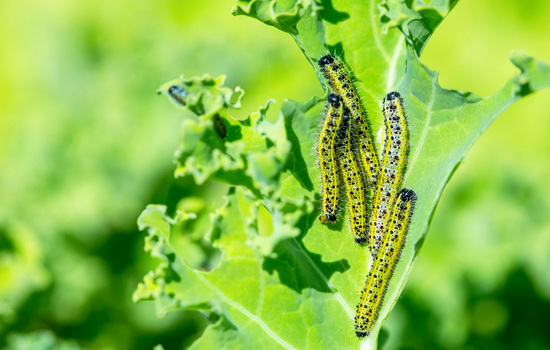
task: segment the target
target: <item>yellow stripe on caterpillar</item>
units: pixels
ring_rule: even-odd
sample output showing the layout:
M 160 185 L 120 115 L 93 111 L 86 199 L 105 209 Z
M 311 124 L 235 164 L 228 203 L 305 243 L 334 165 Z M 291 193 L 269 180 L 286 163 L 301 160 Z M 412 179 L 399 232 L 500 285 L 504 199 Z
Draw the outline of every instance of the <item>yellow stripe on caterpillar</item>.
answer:
M 351 135 L 351 118 L 349 114 L 349 110 L 345 107 L 340 128 L 339 136 L 336 148 L 336 157 L 339 171 L 343 177 L 348 205 L 348 209 L 351 226 L 355 242 L 360 244 L 366 242 L 368 237 L 368 227 L 367 223 L 368 215 L 363 180 L 353 152 L 353 141 Z
M 333 223 L 337 218 L 337 213 L 339 209 L 339 199 L 340 195 L 339 186 L 339 181 L 335 156 L 335 149 L 334 145 L 342 119 L 343 109 L 342 97 L 332 93 L 327 96 L 328 104 L 326 110 L 326 114 L 319 136 L 317 149 L 322 179 L 322 213 L 319 219 L 322 223 Z
M 383 111 L 385 122 L 385 137 L 382 167 L 378 178 L 378 182 L 374 194 L 370 219 L 369 237 L 371 254 L 375 257 L 384 238 L 395 199 L 402 182 L 404 168 L 406 164 L 408 147 L 408 130 L 406 117 L 403 105 L 403 101 L 399 93 L 395 92 L 391 92 L 384 98 L 383 105 Z
M 404 246 L 409 225 L 414 209 L 416 199 L 416 195 L 414 191 L 408 189 L 404 189 L 399 192 L 396 204 L 392 215 L 388 233 L 385 238 L 381 248 L 373 263 L 371 270 L 368 274 L 364 289 L 362 291 L 355 318 L 355 331 L 357 336 L 362 338 L 369 335 L 372 328 L 377 320 L 390 279 L 397 264 Z
M 375 151 L 373 140 L 371 136 L 365 112 L 363 108 L 359 97 L 354 88 L 349 75 L 344 65 L 331 55 L 326 55 L 319 60 L 319 65 L 334 92 L 342 97 L 345 106 L 349 108 L 352 119 L 352 125 L 354 138 L 356 139 L 357 155 L 363 177 L 372 186 L 376 185 L 379 172 L 379 161 Z

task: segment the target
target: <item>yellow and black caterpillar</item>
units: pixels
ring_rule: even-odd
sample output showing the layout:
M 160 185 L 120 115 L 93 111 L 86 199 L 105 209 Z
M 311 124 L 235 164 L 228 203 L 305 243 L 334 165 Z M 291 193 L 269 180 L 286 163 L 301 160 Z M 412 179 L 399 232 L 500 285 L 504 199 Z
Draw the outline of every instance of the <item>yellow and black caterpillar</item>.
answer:
M 416 199 L 416 195 L 414 191 L 408 189 L 404 189 L 399 192 L 394 210 L 390 220 L 388 232 L 368 274 L 365 286 L 362 292 L 355 319 L 355 331 L 357 336 L 362 338 L 369 335 L 372 327 L 377 320 L 386 290 L 394 270 L 400 257 L 401 252 L 404 246 L 409 225 L 412 216 Z
M 400 257 L 401 252 L 404 247 L 410 221 L 413 214 L 416 197 L 415 192 L 409 189 L 403 189 L 399 191 L 403 177 L 403 173 L 407 160 L 408 142 L 409 133 L 402 99 L 399 93 L 391 92 L 383 100 L 383 110 L 385 125 L 385 141 L 382 164 L 373 200 L 370 221 L 369 237 L 371 252 L 374 259 L 372 267 L 368 274 L 365 286 L 362 292 L 355 319 L 355 329 L 357 337 L 364 337 L 370 334 L 372 328 L 378 317 L 389 282 Z
M 349 217 L 354 239 L 356 243 L 366 243 L 368 236 L 368 227 L 367 223 L 368 217 L 364 186 L 359 167 L 358 167 L 353 150 L 353 140 L 351 136 L 351 119 L 348 109 L 344 107 L 344 114 L 342 118 L 336 150 L 336 157 L 339 171 L 344 181 L 346 197 L 347 197 Z
M 393 207 L 397 193 L 401 185 L 403 177 L 403 171 L 406 165 L 408 148 L 408 132 L 407 121 L 403 105 L 403 100 L 398 92 L 391 92 L 384 98 L 383 105 L 383 110 L 385 126 L 385 143 L 383 155 L 383 161 L 376 188 L 374 194 L 370 219 L 369 242 L 372 255 L 376 256 L 380 245 L 388 228 L 388 223 Z
M 356 243 L 364 243 L 369 240 L 369 247 L 374 259 L 358 304 L 355 320 L 355 331 L 357 336 L 361 338 L 369 335 L 379 315 L 386 291 L 403 249 L 416 200 L 416 193 L 409 189 L 400 189 L 406 164 L 409 145 L 409 135 L 403 100 L 398 92 L 391 92 L 384 98 L 383 107 L 385 134 L 382 164 L 378 161 L 362 105 L 344 65 L 331 55 L 326 55 L 319 60 L 319 64 L 335 94 L 329 94 L 329 106 L 319 141 L 318 152 L 323 175 L 323 215 L 319 218 L 323 222 L 333 222 L 336 218 L 338 203 L 338 179 L 335 175 L 335 164 L 344 181 L 352 230 Z M 375 187 L 369 222 L 365 190 L 369 184 Z M 331 138 L 334 144 L 333 156 L 321 150 L 329 150 Z M 331 175 L 325 181 L 325 174 Z M 335 125 L 338 119 L 339 127 Z M 338 130 L 336 136 L 333 130 Z
M 377 157 L 364 110 L 359 97 L 354 88 L 349 75 L 344 65 L 332 55 L 325 55 L 318 62 L 321 69 L 334 92 L 342 97 L 344 104 L 350 111 L 352 119 L 352 132 L 356 141 L 358 161 L 360 161 L 361 171 L 365 180 L 369 182 L 371 186 L 375 186 L 377 181 L 379 170 L 379 162 Z
M 341 97 L 335 94 L 329 94 L 327 97 L 328 104 L 326 108 L 326 115 L 318 139 L 318 145 L 317 149 L 322 180 L 322 213 L 319 219 L 322 223 L 332 223 L 336 220 L 339 207 L 339 198 L 340 194 L 335 152 L 335 142 L 341 122 L 343 113 L 343 105 Z

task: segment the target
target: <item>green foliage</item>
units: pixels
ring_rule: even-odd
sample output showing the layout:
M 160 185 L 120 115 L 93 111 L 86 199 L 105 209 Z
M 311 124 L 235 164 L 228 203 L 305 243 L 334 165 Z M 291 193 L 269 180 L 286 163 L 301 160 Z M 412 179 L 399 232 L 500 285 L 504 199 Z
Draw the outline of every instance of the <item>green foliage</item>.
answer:
M 438 0 L 430 1 L 428 5 L 420 0 L 407 1 L 403 0 L 383 0 L 378 5 L 380 10 L 382 27 L 383 33 L 387 33 L 389 29 L 396 27 L 401 30 L 417 54 L 420 55 L 429 39 L 437 27 L 449 13 L 458 2 L 458 0 Z
M 49 275 L 44 267 L 43 254 L 41 247 L 35 235 L 26 227 L 19 225 L 11 225 L 3 224 L 0 229 L 0 331 L 2 331 L 6 324 L 12 323 L 16 316 L 16 311 L 26 300 L 31 294 L 37 290 L 43 289 L 49 283 Z
M 74 339 L 88 349 L 149 350 L 162 339 L 166 348 L 181 348 L 194 339 L 181 335 L 198 333 L 205 322 L 193 313 L 174 313 L 162 319 L 154 317 L 154 305 L 145 303 L 135 305 L 130 299 L 136 283 L 155 263 L 142 252 L 142 237 L 134 221 L 148 202 L 164 202 L 170 191 L 196 198 L 208 195 L 208 190 L 187 186 L 192 180 L 188 177 L 174 181 L 171 154 L 178 141 L 179 112 L 154 93 L 158 84 L 182 71 L 197 75 L 215 65 L 243 84 L 254 83 L 262 62 L 246 61 L 247 71 L 239 74 L 238 67 L 246 58 L 239 52 L 233 52 L 231 39 L 241 32 L 230 13 L 232 3 L 208 9 L 193 1 L 168 1 L 162 3 L 100 0 L 94 4 L 54 0 L 43 6 L 30 0 L 10 1 L 0 4 L 0 60 L 2 64 L 0 87 L 0 222 L 0 348 L 4 348 L 10 333 L 26 334 L 37 330 L 52 329 L 58 338 Z M 205 49 L 205 43 L 213 37 L 210 23 L 180 20 L 190 12 L 197 18 L 204 15 L 224 29 L 215 36 L 224 40 Z M 196 252 L 192 263 L 200 264 L 205 254 L 190 243 L 186 252 Z M 281 43 L 276 37 L 264 47 L 269 50 Z M 255 105 L 262 102 L 250 92 L 247 100 Z M 203 208 L 210 211 L 210 200 Z M 226 66 L 218 66 L 221 57 Z M 194 36 L 185 34 L 197 30 Z
M 49 331 L 39 331 L 34 333 L 24 334 L 13 334 L 9 336 L 7 346 L 4 350 L 79 350 L 81 349 L 75 342 L 59 340 Z
M 167 216 L 165 206 L 148 206 L 138 221 L 142 229 L 148 228 L 146 250 L 163 261 L 157 269 L 149 273 L 134 295 L 134 300 L 155 299 L 160 313 L 179 308 L 201 310 L 212 320 L 204 335 L 193 345 L 192 349 L 208 349 L 223 346 L 228 347 L 307 349 L 360 346 L 352 330 L 352 318 L 370 258 L 366 248 L 353 244 L 346 216 L 334 228 L 323 225 L 317 221 L 319 201 L 318 169 L 314 150 L 317 130 L 324 104 L 323 99 L 315 98 L 303 103 L 286 100 L 275 123 L 270 123 L 264 114 L 271 102 L 244 121 L 233 120 L 226 108 L 237 107 L 229 104 L 222 78 L 207 86 L 202 82 L 206 78 L 167 82 L 159 91 L 165 92 L 176 83 L 185 88 L 192 83 L 203 88 L 190 89 L 187 108 L 196 113 L 184 118 L 181 144 L 175 155 L 179 165 L 175 175 L 191 174 L 199 185 L 211 179 L 231 185 L 224 205 L 212 214 L 212 230 L 203 238 L 221 252 L 221 261 L 210 271 L 201 271 L 190 267 L 169 241 L 170 231 L 184 219 L 178 213 L 174 219 Z M 232 13 L 247 15 L 292 34 L 324 84 L 315 62 L 328 51 L 340 55 L 352 69 L 374 129 L 379 131 L 382 119 L 378 106 L 380 98 L 388 91 L 397 90 L 404 97 L 411 131 L 411 146 L 404 186 L 415 190 L 418 196 L 417 208 L 405 248 L 384 302 L 380 319 L 386 319 L 397 300 L 424 240 L 434 211 L 445 185 L 472 145 L 502 111 L 523 96 L 550 86 L 549 65 L 522 52 L 512 53 L 512 62 L 522 71 L 496 93 L 486 98 L 440 87 L 437 74 L 424 66 L 418 57 L 434 30 L 458 1 L 432 1 L 428 6 L 418 1 L 384 1 L 377 7 L 375 1 L 323 3 L 323 8 L 308 2 L 256 1 L 238 2 Z M 221 116 L 229 130 L 227 139 L 216 133 L 212 117 L 217 114 Z M 360 347 L 375 349 L 380 322 Z M 210 101 L 226 101 L 198 109 L 201 94 L 208 94 Z M 270 213 L 264 219 L 258 217 L 262 206 Z
M 267 24 L 275 27 L 285 32 L 298 35 L 299 31 L 297 25 L 300 20 L 308 15 L 314 14 L 318 11 L 324 9 L 313 0 L 306 0 L 288 1 L 282 2 L 274 0 L 270 1 L 241 0 L 234 6 L 232 11 L 233 15 L 245 15 L 256 18 Z

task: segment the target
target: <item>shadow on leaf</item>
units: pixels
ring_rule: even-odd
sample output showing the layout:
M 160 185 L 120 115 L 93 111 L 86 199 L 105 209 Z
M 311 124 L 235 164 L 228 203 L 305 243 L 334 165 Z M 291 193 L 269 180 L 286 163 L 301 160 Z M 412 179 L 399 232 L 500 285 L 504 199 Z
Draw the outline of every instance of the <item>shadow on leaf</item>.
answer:
M 332 291 L 323 277 L 319 275 L 319 269 L 327 280 L 336 272 L 343 273 L 350 268 L 348 261 L 344 259 L 332 262 L 323 262 L 320 254 L 313 254 L 307 251 L 303 245 L 298 241 L 294 239 L 290 239 L 278 244 L 274 251 L 279 256 L 275 259 L 269 258 L 264 259 L 263 269 L 272 275 L 274 271 L 277 271 L 281 284 L 285 285 L 299 293 L 304 289 L 314 289 L 320 292 L 327 293 L 332 293 Z
M 320 5 L 324 8 L 320 11 L 319 11 L 321 18 L 328 22 L 332 24 L 336 24 L 340 22 L 344 21 L 350 18 L 349 14 L 345 12 L 341 12 L 336 10 L 333 5 L 331 0 L 322 0 Z

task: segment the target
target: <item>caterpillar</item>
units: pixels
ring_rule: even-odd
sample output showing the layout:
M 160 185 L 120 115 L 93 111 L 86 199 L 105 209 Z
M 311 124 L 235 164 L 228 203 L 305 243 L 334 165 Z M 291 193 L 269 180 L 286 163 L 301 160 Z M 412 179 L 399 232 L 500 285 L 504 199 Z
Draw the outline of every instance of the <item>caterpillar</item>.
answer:
M 322 214 L 318 219 L 323 223 L 333 223 L 337 218 L 339 199 L 340 194 L 334 145 L 335 141 L 342 118 L 343 110 L 342 97 L 332 93 L 327 96 L 328 104 L 326 110 L 326 115 L 318 139 L 318 145 L 317 150 L 319 157 L 319 164 L 322 176 Z
M 386 235 L 382 246 L 373 263 L 373 266 L 368 274 L 364 289 L 362 291 L 355 318 L 355 331 L 357 336 L 361 338 L 369 335 L 372 327 L 377 320 L 386 290 L 394 270 L 400 257 L 401 252 L 404 246 L 409 225 L 413 213 L 416 200 L 416 196 L 415 192 L 409 189 L 402 189 L 397 196 L 397 201 L 390 221 L 388 234 Z
M 184 106 L 186 105 L 186 101 L 185 99 L 188 95 L 188 93 L 181 87 L 176 85 L 172 85 L 168 90 L 168 94 L 176 101 Z
M 227 129 L 226 125 L 224 121 L 220 116 L 220 115 L 216 113 L 213 118 L 214 126 L 215 129 L 218 134 L 222 139 L 226 137 L 227 135 Z
M 353 234 L 355 242 L 360 244 L 366 242 L 368 237 L 367 222 L 368 217 L 363 180 L 353 152 L 353 141 L 351 135 L 352 132 L 350 111 L 345 107 L 340 128 L 338 141 L 336 148 L 336 157 L 339 171 L 342 175 L 344 182 L 346 195 L 348 203 L 348 210 Z
M 372 186 L 376 186 L 379 170 L 379 162 L 377 157 L 364 110 L 359 97 L 354 88 L 348 73 L 344 65 L 331 55 L 325 55 L 318 62 L 321 69 L 335 93 L 342 96 L 345 105 L 350 111 L 353 120 L 352 125 L 354 135 L 357 141 L 357 151 L 363 176 Z
M 388 223 L 396 196 L 398 190 L 402 182 L 404 168 L 406 164 L 408 145 L 408 130 L 406 117 L 403 105 L 403 100 L 398 92 L 391 92 L 383 99 L 383 111 L 385 123 L 385 143 L 383 155 L 383 161 L 377 185 L 374 194 L 370 219 L 369 237 L 371 253 L 376 256 L 385 234 L 387 230 Z

